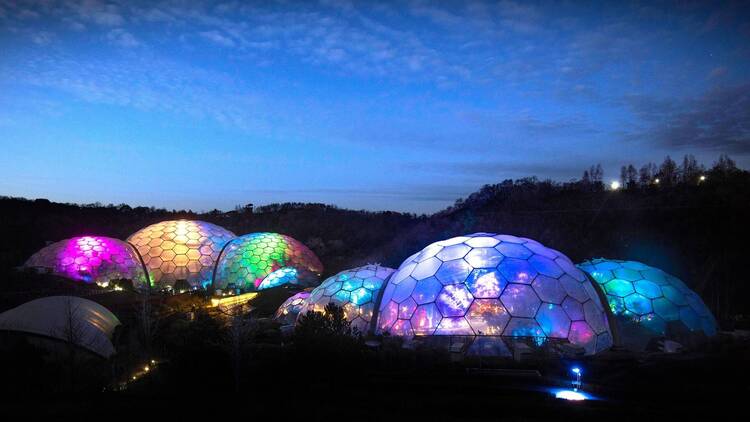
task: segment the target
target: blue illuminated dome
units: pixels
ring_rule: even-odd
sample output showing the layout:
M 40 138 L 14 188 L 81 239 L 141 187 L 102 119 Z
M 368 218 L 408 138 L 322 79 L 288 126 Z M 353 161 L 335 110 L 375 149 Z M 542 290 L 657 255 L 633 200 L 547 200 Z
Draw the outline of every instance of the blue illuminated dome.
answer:
M 328 278 L 319 286 L 314 289 L 303 305 L 299 313 L 300 317 L 310 311 L 324 312 L 327 305 L 333 303 L 343 308 L 345 316 L 351 323 L 352 327 L 357 329 L 361 334 L 368 334 L 371 330 L 371 325 L 376 305 L 384 285 L 395 270 L 375 264 L 345 270 Z
M 385 287 L 379 309 L 377 332 L 412 338 L 427 336 L 474 336 L 473 345 L 497 354 L 507 353 L 509 344 L 524 343 L 533 347 L 549 342 L 577 346 L 589 355 L 611 347 L 612 338 L 605 309 L 592 283 L 564 254 L 544 246 L 534 240 L 507 235 L 477 233 L 433 243 L 404 261 Z
M 661 270 L 636 261 L 628 261 L 601 259 L 595 259 L 577 265 L 595 281 L 597 286 L 605 295 L 616 325 L 617 339 L 618 345 L 634 351 L 643 351 L 653 339 L 665 338 L 688 344 L 717 334 L 717 325 L 713 316 L 700 297 L 679 279 Z

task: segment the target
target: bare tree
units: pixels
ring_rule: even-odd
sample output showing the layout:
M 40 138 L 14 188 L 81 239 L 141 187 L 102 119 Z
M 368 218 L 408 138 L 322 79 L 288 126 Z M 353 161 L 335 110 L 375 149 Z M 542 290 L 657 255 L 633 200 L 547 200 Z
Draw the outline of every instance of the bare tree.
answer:
M 140 331 L 141 339 L 144 351 L 150 359 L 152 356 L 152 343 L 158 329 L 158 316 L 153 309 L 148 295 L 141 295 L 140 300 L 136 306 L 135 314 Z
M 79 355 L 80 348 L 93 348 L 94 338 L 90 335 L 85 319 L 81 318 L 79 306 L 72 301 L 71 298 L 66 298 L 64 308 L 63 325 L 53 333 L 56 337 L 62 339 L 66 346 L 66 355 L 64 360 L 67 362 L 66 369 L 68 377 L 70 391 L 75 391 L 78 375 L 81 357 Z
M 235 306 L 229 310 L 229 324 L 227 328 L 225 340 L 225 348 L 229 353 L 234 381 L 235 392 L 240 392 L 241 388 L 241 377 L 247 350 L 247 345 L 251 342 L 254 335 L 257 330 L 257 325 L 255 321 L 244 313 L 243 306 Z

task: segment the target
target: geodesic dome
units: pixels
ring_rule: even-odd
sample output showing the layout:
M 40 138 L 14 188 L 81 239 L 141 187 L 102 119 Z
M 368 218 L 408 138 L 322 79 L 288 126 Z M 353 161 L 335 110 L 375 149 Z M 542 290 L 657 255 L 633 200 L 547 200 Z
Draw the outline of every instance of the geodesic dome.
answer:
M 274 316 L 274 320 L 284 325 L 290 325 L 295 323 L 297 317 L 305 302 L 310 295 L 310 292 L 304 291 L 295 294 L 284 301 L 279 307 Z
M 178 280 L 186 280 L 192 288 L 205 287 L 211 283 L 214 264 L 225 244 L 236 237 L 232 232 L 214 224 L 195 220 L 170 220 L 150 225 L 131 235 L 127 240 L 135 246 L 142 257 L 150 273 L 152 284 L 158 288 L 173 287 Z
M 342 271 L 328 278 L 319 286 L 314 289 L 303 305 L 298 317 L 312 311 L 319 312 L 324 312 L 327 305 L 333 303 L 343 308 L 344 314 L 353 327 L 358 329 L 361 334 L 369 334 L 372 319 L 377 301 L 383 287 L 395 269 L 373 264 Z
M 587 355 L 609 348 L 613 341 L 604 307 L 591 282 L 566 256 L 531 239 L 487 233 L 477 233 L 433 243 L 404 261 L 385 288 L 379 310 L 377 332 L 403 336 L 496 336 L 492 347 L 507 349 L 503 341 L 527 341 L 534 347 L 549 341 L 571 344 L 582 347 Z
M 217 263 L 213 284 L 215 289 L 225 289 L 231 285 L 244 290 L 261 290 L 285 284 L 291 284 L 303 286 L 311 286 L 316 284 L 323 267 L 320 261 L 312 251 L 299 241 L 289 236 L 276 233 L 261 232 L 244 235 L 233 240 L 226 246 Z
M 619 345 L 634 351 L 642 351 L 654 339 L 663 337 L 681 342 L 695 340 L 692 335 L 704 335 L 709 337 L 717 334 L 717 324 L 710 311 L 698 295 L 689 288 L 679 279 L 661 270 L 636 261 L 609 260 L 599 258 L 579 264 L 578 267 L 591 276 L 606 297 L 616 325 Z
M 60 241 L 47 246 L 37 252 L 27 260 L 24 266 L 86 283 L 95 283 L 104 287 L 108 286 L 112 280 L 123 279 L 131 280 L 134 288 L 147 291 L 149 287 L 147 274 L 139 256 L 133 246 L 121 240 L 102 236 L 81 236 Z
M 29 333 L 73 343 L 89 350 L 106 358 L 112 355 L 115 351 L 111 339 L 115 329 L 120 323 L 117 317 L 107 309 L 97 303 L 87 299 L 69 296 L 52 296 L 32 300 L 0 314 L 0 330 Z

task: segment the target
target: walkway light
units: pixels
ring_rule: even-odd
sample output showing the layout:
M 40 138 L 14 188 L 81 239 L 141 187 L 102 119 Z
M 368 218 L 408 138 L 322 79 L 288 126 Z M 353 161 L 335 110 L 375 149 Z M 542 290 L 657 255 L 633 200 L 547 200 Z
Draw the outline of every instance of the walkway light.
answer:
M 576 367 L 571 368 L 571 372 L 575 375 L 575 378 L 573 382 L 574 390 L 575 391 L 577 391 L 580 387 L 581 389 L 581 378 L 582 372 L 581 368 L 576 366 Z

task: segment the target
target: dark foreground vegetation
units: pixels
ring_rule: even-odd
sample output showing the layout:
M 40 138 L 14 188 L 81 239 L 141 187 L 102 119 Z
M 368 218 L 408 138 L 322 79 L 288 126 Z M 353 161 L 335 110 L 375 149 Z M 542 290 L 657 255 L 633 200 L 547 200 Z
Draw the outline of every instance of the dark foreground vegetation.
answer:
M 599 167 L 588 169 L 582 179 L 565 183 L 527 179 L 490 184 L 447 209 L 430 216 L 387 212 L 350 211 L 319 204 L 278 204 L 202 214 L 141 207 L 60 204 L 41 199 L 0 198 L 0 278 L 0 312 L 37 297 L 64 294 L 85 296 L 111 309 L 123 323 L 113 338 L 118 353 L 106 361 L 71 347 L 62 347 L 54 354 L 23 337 L 6 336 L 0 339 L 0 402 L 8 415 L 19 412 L 50 416 L 121 416 L 220 417 L 232 413 L 248 419 L 269 412 L 280 418 L 375 420 L 416 418 L 420 420 L 560 420 L 587 419 L 670 420 L 680 416 L 694 418 L 736 408 L 750 391 L 746 383 L 750 370 L 747 340 L 726 334 L 690 354 L 648 357 L 610 353 L 601 357 L 573 362 L 547 358 L 543 351 L 522 362 L 473 357 L 460 358 L 446 351 L 402 348 L 398 339 L 355 337 L 337 309 L 331 308 L 326 316 L 311 313 L 288 337 L 268 318 L 290 292 L 282 288 L 272 289 L 252 302 L 252 313 L 204 309 L 205 299 L 198 294 L 144 297 L 132 292 L 109 292 L 51 276 L 13 270 L 47 242 L 88 233 L 123 238 L 144 226 L 164 219 L 197 218 L 221 225 L 239 234 L 265 230 L 286 233 L 309 245 L 326 267 L 326 276 L 346 268 L 372 262 L 393 266 L 429 243 L 452 236 L 479 231 L 515 234 L 532 238 L 569 255 L 576 263 L 595 256 L 640 260 L 679 276 L 702 296 L 725 330 L 745 327 L 750 304 L 744 273 L 747 251 L 750 175 L 723 156 L 711 169 L 704 169 L 687 156 L 680 166 L 669 159 L 659 166 L 623 166 L 620 190 L 606 187 Z M 573 363 L 585 367 L 585 389 L 603 400 L 571 403 L 553 399 L 548 388 L 568 386 Z M 536 369 L 540 376 L 526 377 L 500 375 L 493 369 Z
M 61 366 L 48 362 L 44 352 L 20 342 L 1 356 L 3 408 L 12 411 L 33 408 L 38 416 L 83 416 L 101 412 L 132 416 L 145 414 L 178 417 L 215 417 L 271 414 L 313 420 L 382 420 L 396 415 L 443 420 L 567 420 L 571 418 L 621 420 L 646 420 L 702 417 L 716 414 L 716 405 L 727 411 L 737 408 L 748 389 L 744 381 L 750 374 L 747 340 L 736 340 L 726 336 L 689 354 L 674 356 L 651 356 L 647 359 L 613 353 L 594 359 L 582 359 L 575 362 L 549 358 L 542 352 L 520 363 L 489 358 L 467 357 L 460 359 L 446 351 L 428 349 L 404 350 L 397 339 L 385 338 L 368 341 L 353 335 L 340 309 L 330 308 L 326 316 L 314 313 L 303 319 L 290 338 L 281 337 L 277 328 L 268 320 L 251 316 L 176 313 L 158 322 L 160 333 L 154 340 L 152 353 L 161 357 L 147 374 L 138 368 L 142 363 L 126 366 L 123 361 L 131 351 L 127 347 L 111 362 L 120 378 L 101 389 L 102 373 L 89 364 Z M 549 389 L 570 386 L 569 369 L 574 364 L 585 368 L 584 389 L 599 399 L 575 404 L 554 399 Z M 502 375 L 495 368 L 538 370 L 539 376 Z M 130 379 L 128 370 L 138 376 Z

